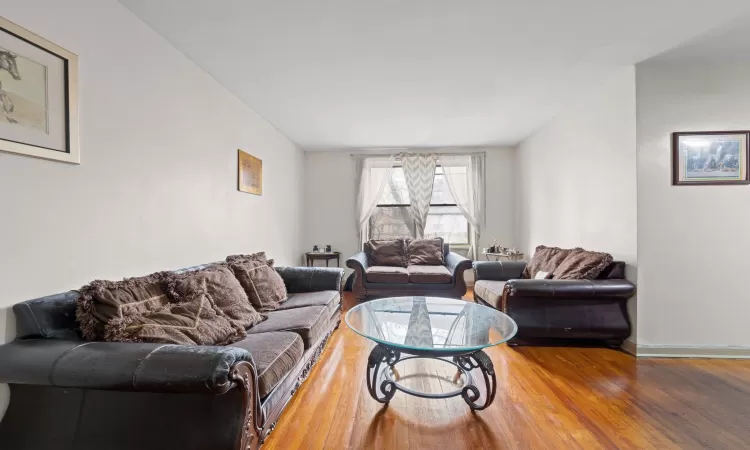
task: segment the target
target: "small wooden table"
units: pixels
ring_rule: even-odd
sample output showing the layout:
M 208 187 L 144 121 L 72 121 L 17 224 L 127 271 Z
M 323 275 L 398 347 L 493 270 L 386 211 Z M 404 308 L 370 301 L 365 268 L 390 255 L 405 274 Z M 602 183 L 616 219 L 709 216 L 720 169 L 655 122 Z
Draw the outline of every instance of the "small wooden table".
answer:
M 488 253 L 483 253 L 488 261 L 493 260 L 489 258 L 494 258 L 494 261 L 498 261 L 501 258 L 506 258 L 510 261 L 518 261 L 524 259 L 524 254 L 522 253 L 517 254 L 513 255 L 509 255 L 504 253 L 494 253 L 486 252 Z
M 314 266 L 314 260 L 325 260 L 327 268 L 329 265 L 329 260 L 336 259 L 337 263 L 336 267 L 340 267 L 340 252 L 306 252 L 306 263 L 307 267 Z

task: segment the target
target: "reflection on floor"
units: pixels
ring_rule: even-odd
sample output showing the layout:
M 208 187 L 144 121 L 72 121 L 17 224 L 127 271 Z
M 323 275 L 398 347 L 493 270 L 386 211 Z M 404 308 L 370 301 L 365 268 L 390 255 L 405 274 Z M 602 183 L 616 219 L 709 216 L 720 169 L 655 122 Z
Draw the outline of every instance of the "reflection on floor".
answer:
M 460 397 L 441 400 L 423 399 L 397 393 L 387 408 L 370 398 L 365 385 L 366 358 L 374 344 L 350 331 L 343 322 L 309 378 L 294 397 L 264 446 L 264 450 L 321 449 L 459 449 L 628 448 L 639 449 L 750 448 L 750 361 L 663 359 L 639 360 L 619 351 L 587 348 L 496 347 L 486 351 L 493 361 L 498 379 L 496 401 L 486 410 L 474 414 Z M 429 378 L 408 380 L 415 389 L 437 392 L 451 388 L 444 378 L 451 376 L 439 362 L 420 361 L 420 368 L 435 375 Z M 351 295 L 345 295 L 345 310 L 357 303 Z

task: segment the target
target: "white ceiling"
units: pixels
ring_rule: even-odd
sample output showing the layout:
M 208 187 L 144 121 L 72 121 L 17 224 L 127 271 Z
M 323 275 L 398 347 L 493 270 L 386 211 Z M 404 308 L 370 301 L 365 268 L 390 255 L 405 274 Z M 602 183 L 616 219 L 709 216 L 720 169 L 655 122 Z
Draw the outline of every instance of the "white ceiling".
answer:
M 307 150 L 379 147 L 424 147 L 514 145 L 550 120 L 562 107 L 615 70 L 646 59 L 725 22 L 750 8 L 748 0 L 299 0 L 119 0 L 267 120 Z

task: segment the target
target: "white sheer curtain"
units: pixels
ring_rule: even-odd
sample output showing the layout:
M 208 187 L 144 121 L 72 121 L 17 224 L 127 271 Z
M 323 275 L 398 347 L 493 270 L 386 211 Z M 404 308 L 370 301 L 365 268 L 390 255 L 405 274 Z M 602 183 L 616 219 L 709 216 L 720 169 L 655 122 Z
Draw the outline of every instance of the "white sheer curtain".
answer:
M 360 245 L 368 240 L 368 222 L 374 211 L 381 196 L 388 180 L 391 176 L 393 166 L 396 162 L 395 155 L 388 156 L 368 157 L 361 158 L 357 163 L 358 183 L 358 193 L 356 203 L 356 225 L 360 239 Z
M 410 200 L 410 206 L 409 210 L 414 221 L 415 229 L 415 238 L 420 239 L 424 237 L 424 231 L 429 210 L 432 196 L 435 174 L 436 162 L 437 158 L 435 154 L 402 154 L 400 155 Z
M 478 249 L 479 237 L 485 224 L 485 154 L 465 154 L 463 155 L 439 155 L 439 161 L 445 175 L 445 179 L 450 191 L 454 198 L 458 207 L 466 218 L 470 227 L 469 239 L 470 247 L 469 254 L 472 259 L 478 260 Z

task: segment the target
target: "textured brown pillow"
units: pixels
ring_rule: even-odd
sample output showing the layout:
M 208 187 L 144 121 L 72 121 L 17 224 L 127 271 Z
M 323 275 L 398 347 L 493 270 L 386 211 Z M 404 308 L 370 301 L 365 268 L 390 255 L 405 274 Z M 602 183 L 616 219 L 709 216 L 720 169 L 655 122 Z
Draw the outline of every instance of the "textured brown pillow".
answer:
M 552 275 L 552 279 L 583 279 L 590 280 L 594 279 L 608 266 L 612 263 L 613 258 L 610 254 L 606 253 L 588 251 L 580 248 L 574 248 L 565 259 L 554 271 Z
M 250 260 L 259 261 L 267 264 L 273 268 L 275 261 L 274 259 L 267 259 L 265 252 L 260 252 L 247 255 L 242 254 L 232 255 L 227 256 L 225 260 L 228 263 L 235 261 Z
M 411 239 L 406 241 L 406 248 L 409 265 L 444 265 L 443 242 L 443 238 L 435 238 L 433 239 Z
M 533 257 L 526 266 L 522 275 L 522 278 L 527 279 L 534 279 L 538 271 L 553 273 L 556 269 L 568 255 L 572 251 L 569 249 L 562 249 L 558 247 L 548 247 L 541 245 L 536 248 Z
M 388 266 L 407 267 L 408 263 L 406 256 L 405 244 L 403 239 L 396 239 L 394 240 L 371 240 L 366 243 L 365 248 L 370 266 Z
M 229 264 L 232 271 L 244 290 L 254 308 L 261 312 L 273 311 L 278 308 L 279 304 L 287 299 L 287 290 L 282 278 L 270 265 L 259 261 L 247 260 L 234 260 Z
M 239 341 L 247 335 L 244 329 L 224 315 L 218 307 L 211 302 L 210 297 L 202 290 L 198 290 L 180 303 L 172 303 L 158 311 L 127 318 L 123 326 L 109 329 L 105 337 L 107 341 L 164 343 L 188 345 L 226 345 Z
M 168 291 L 173 300 L 178 303 L 190 301 L 196 294 L 201 293 L 209 297 L 212 303 L 230 320 L 236 323 L 244 329 L 249 328 L 263 321 L 266 317 L 255 310 L 251 304 L 242 286 L 229 268 L 223 264 L 216 264 L 200 270 L 173 275 L 168 281 Z
M 170 302 L 164 287 L 165 280 L 168 276 L 168 272 L 160 272 L 151 275 L 117 281 L 96 280 L 80 289 L 80 295 L 77 301 L 76 317 L 80 325 L 83 336 L 88 340 L 103 340 L 108 328 L 121 327 L 127 318 L 140 315 L 161 309 Z

